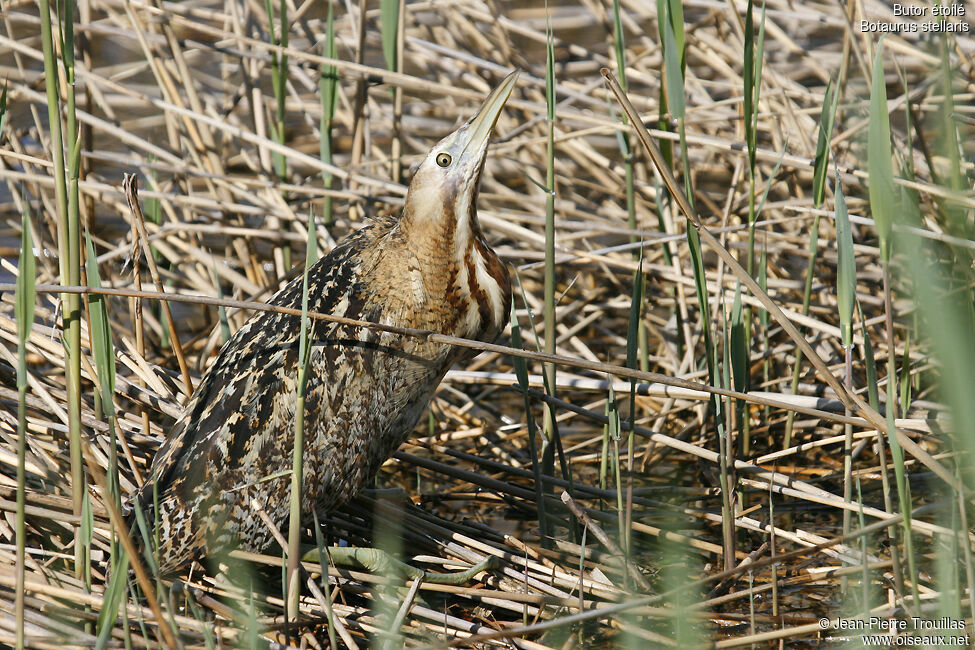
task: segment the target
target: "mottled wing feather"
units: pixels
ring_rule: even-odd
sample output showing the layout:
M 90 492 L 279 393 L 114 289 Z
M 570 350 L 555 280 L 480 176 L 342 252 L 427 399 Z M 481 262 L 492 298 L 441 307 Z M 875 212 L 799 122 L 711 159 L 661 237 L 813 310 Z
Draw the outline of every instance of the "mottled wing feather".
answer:
M 247 405 L 255 403 L 257 394 L 274 389 L 266 381 L 275 377 L 265 376 L 265 381 L 255 381 L 262 369 L 260 354 L 276 350 L 291 351 L 296 357 L 299 321 L 296 316 L 271 312 L 258 312 L 221 349 L 216 359 L 194 392 L 173 431 L 154 458 L 150 475 L 139 495 L 141 504 L 151 506 L 153 485 L 157 486 L 160 495 L 166 490 L 180 485 L 197 486 L 204 484 L 216 455 L 216 446 L 221 429 Z M 345 300 L 346 306 L 341 312 L 356 313 L 349 299 L 358 293 L 355 286 L 358 240 L 375 226 L 370 224 L 319 260 L 309 271 L 309 310 L 340 315 L 336 308 Z M 302 277 L 297 277 L 271 298 L 268 304 L 290 306 L 301 303 Z M 319 321 L 314 326 L 313 338 L 327 338 L 336 328 L 334 323 Z M 295 369 L 295 363 L 264 364 L 264 370 L 273 367 Z M 242 435 L 229 446 L 245 442 Z M 240 426 L 242 434 L 250 434 L 247 426 Z M 220 387 L 219 394 L 214 394 L 215 387 Z
M 155 460 L 141 502 L 151 507 L 154 484 L 158 489 L 162 571 L 174 572 L 205 550 L 212 551 L 234 546 L 261 552 L 273 539 L 265 524 L 253 516 L 252 504 L 260 503 L 275 526 L 283 526 L 289 516 L 287 475 L 292 465 L 297 382 L 300 317 L 262 311 L 252 317 L 220 351 Z M 416 425 L 450 364 L 474 352 L 424 340 L 314 319 L 311 334 L 312 347 L 306 397 L 302 510 L 318 507 L 326 511 L 346 501 L 369 480 Z M 344 241 L 309 269 L 309 310 L 340 317 L 440 331 L 454 335 L 493 340 L 503 326 L 510 299 L 510 286 L 503 266 L 485 244 L 475 242 L 462 259 L 441 259 L 414 241 L 405 240 L 396 218 L 379 219 Z M 298 277 L 270 299 L 269 304 L 295 307 L 301 304 L 302 278 Z M 431 231 L 439 246 L 451 247 L 451 232 Z M 490 283 L 485 290 L 473 280 Z

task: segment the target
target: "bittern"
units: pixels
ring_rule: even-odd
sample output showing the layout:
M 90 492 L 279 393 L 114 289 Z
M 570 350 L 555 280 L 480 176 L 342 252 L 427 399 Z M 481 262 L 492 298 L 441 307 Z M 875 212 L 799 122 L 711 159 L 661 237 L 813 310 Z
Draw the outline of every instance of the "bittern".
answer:
M 287 527 L 296 412 L 300 323 L 298 316 L 262 311 L 250 318 L 222 348 L 190 398 L 169 439 L 155 455 L 148 480 L 138 496 L 141 507 L 160 523 L 160 569 L 163 574 L 175 573 L 194 559 L 234 548 L 263 553 L 272 543 L 272 533 L 251 507 L 255 499 L 279 529 Z M 510 308 L 511 292 L 508 271 L 484 239 L 477 217 L 476 200 L 490 135 L 515 84 L 516 72 L 505 78 L 471 119 L 432 148 L 415 171 L 400 216 L 379 217 L 343 240 L 308 270 L 308 310 L 357 320 L 419 329 L 488 342 L 495 341 L 503 329 Z M 310 356 L 304 418 L 302 513 L 326 512 L 344 503 L 370 480 L 416 425 L 450 366 L 472 356 L 469 350 L 369 328 L 312 320 L 309 328 Z M 269 299 L 271 304 L 301 309 L 303 283 L 299 276 Z M 159 511 L 152 514 L 154 489 Z

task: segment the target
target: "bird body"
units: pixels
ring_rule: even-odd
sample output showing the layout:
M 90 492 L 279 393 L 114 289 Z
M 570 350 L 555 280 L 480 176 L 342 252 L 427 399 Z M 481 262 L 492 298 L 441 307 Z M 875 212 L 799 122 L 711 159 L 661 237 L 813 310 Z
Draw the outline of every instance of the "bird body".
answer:
M 252 509 L 256 502 L 281 529 L 288 520 L 297 395 L 300 316 L 263 311 L 253 316 L 223 347 L 185 407 L 173 433 L 154 458 L 150 475 L 139 496 L 142 507 L 151 510 L 157 492 L 161 572 L 173 573 L 201 554 L 235 547 L 260 553 L 272 543 L 272 534 Z M 483 239 L 476 217 L 476 194 L 489 136 L 514 83 L 514 73 L 499 86 L 470 121 L 436 145 L 414 174 L 401 215 L 378 218 L 345 239 L 308 270 L 309 311 L 381 324 L 420 329 L 491 342 L 501 333 L 510 308 L 511 292 L 507 270 Z M 468 350 L 380 330 L 314 319 L 309 328 L 310 357 L 304 416 L 302 512 L 327 511 L 341 505 L 367 483 L 417 424 L 449 366 L 471 355 Z M 271 305 L 301 307 L 303 281 L 299 276 L 270 299 Z

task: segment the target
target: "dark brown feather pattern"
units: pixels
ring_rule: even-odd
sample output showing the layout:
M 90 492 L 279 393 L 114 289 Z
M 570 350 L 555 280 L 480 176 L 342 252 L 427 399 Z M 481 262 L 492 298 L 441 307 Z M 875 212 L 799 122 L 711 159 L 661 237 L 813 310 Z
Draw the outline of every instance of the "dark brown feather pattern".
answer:
M 166 444 L 159 450 L 139 499 L 152 522 L 153 489 L 158 492 L 161 571 L 171 573 L 204 554 L 236 547 L 252 551 L 265 551 L 273 538 L 250 504 L 256 500 L 278 527 L 286 527 L 294 437 L 300 317 L 259 311 L 225 344 L 191 397 Z M 343 241 L 309 269 L 309 310 L 378 323 L 430 330 L 493 342 L 503 328 L 510 306 L 510 287 L 507 271 L 481 236 L 475 212 L 476 191 L 490 130 L 514 82 L 507 80 L 485 103 L 494 113 L 482 119 L 485 107 L 466 125 L 437 145 L 415 174 L 401 216 L 377 219 Z M 306 395 L 302 512 L 327 511 L 347 500 L 369 481 L 415 426 L 449 367 L 470 354 L 464 350 L 405 336 L 318 320 L 312 321 L 310 369 Z M 301 307 L 302 280 L 299 276 L 269 300 L 272 305 Z M 456 168 L 441 169 L 434 160 L 437 152 L 452 152 Z M 483 119 L 491 119 L 485 133 Z

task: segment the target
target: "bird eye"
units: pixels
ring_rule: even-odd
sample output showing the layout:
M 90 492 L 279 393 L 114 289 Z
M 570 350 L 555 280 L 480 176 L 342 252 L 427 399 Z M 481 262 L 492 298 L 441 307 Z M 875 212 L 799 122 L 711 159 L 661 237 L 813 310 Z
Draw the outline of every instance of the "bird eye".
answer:
M 447 167 L 451 164 L 452 160 L 451 156 L 447 153 L 443 152 L 436 155 L 436 161 L 439 166 L 443 167 Z

